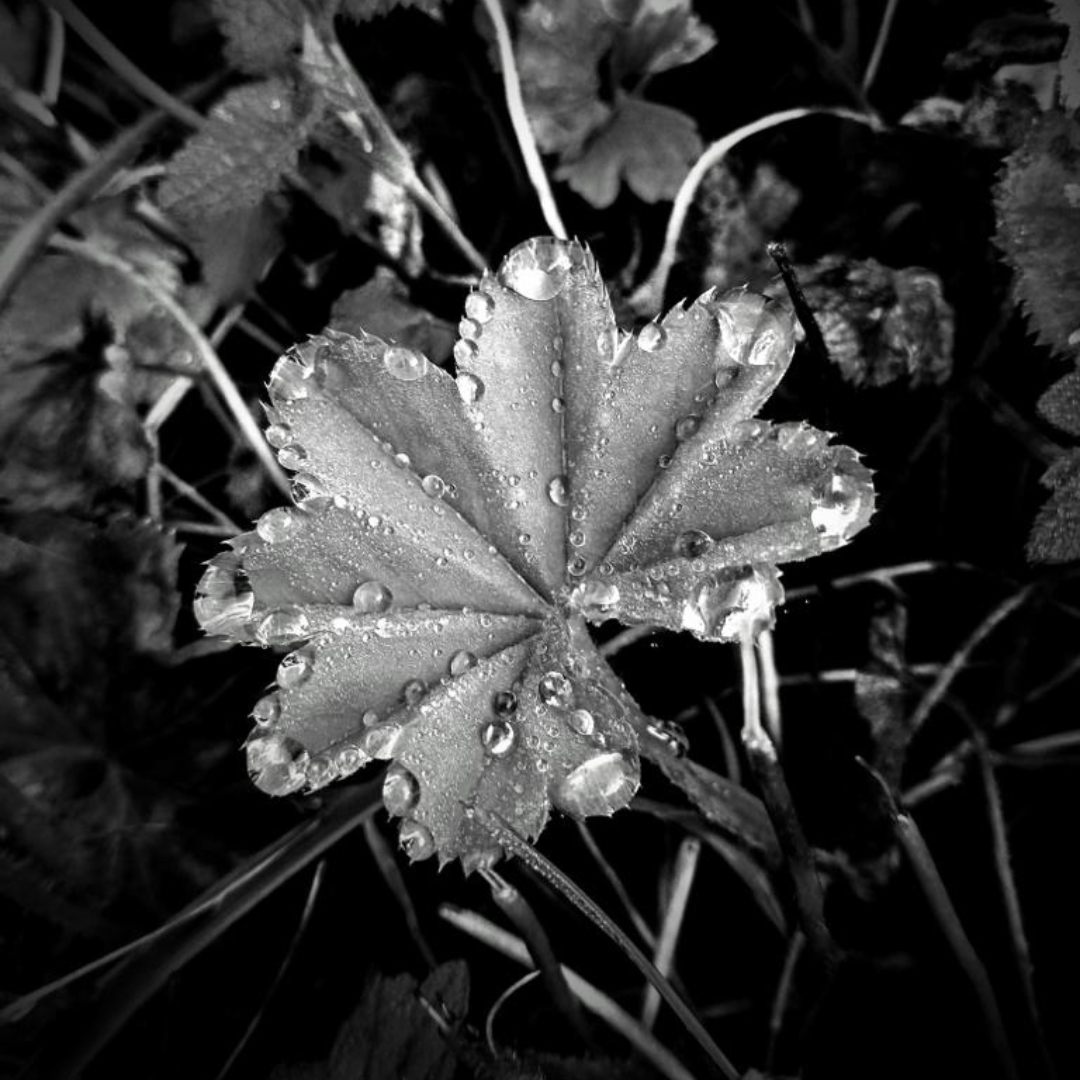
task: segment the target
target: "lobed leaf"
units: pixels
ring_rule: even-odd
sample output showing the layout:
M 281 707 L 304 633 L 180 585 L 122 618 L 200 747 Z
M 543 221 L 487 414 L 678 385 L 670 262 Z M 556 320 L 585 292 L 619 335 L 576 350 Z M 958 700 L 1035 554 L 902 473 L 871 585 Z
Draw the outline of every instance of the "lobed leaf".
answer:
M 1054 563 L 1072 562 L 1080 558 L 1080 451 L 1073 450 L 1055 462 L 1042 477 L 1043 484 L 1051 489 L 1051 495 L 1036 517 L 1027 545 L 1028 558 L 1033 562 Z
M 273 509 L 212 562 L 200 585 L 196 613 L 207 631 L 266 646 L 291 646 L 278 671 L 278 689 L 257 704 L 247 763 L 258 786 L 275 795 L 317 788 L 373 759 L 392 760 L 383 793 L 411 857 L 460 858 L 467 870 L 492 863 L 502 852 L 482 821 L 500 820 L 530 839 L 539 835 L 553 807 L 576 817 L 613 813 L 633 797 L 641 773 L 632 702 L 592 643 L 585 623 L 615 617 L 686 629 L 707 640 L 732 640 L 768 624 L 782 595 L 775 563 L 832 549 L 866 525 L 874 503 L 869 473 L 852 452 L 802 424 L 770 425 L 752 419 L 786 370 L 794 345 L 791 318 L 782 305 L 743 290 L 706 296 L 631 335 L 620 334 L 594 260 L 581 244 L 539 237 L 516 248 L 466 299 L 454 378 L 409 345 L 331 331 L 287 352 L 271 372 L 268 438 L 294 477 L 294 507 Z M 726 796 L 685 767 L 673 775 L 713 806 Z

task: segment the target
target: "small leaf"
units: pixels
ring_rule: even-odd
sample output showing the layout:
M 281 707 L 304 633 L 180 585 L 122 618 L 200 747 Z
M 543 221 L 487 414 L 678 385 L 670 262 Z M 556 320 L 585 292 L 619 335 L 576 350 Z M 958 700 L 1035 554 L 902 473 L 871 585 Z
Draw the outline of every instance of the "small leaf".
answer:
M 612 116 L 590 141 L 579 156 L 560 165 L 555 174 L 592 205 L 602 209 L 612 205 L 624 180 L 637 196 L 647 203 L 673 199 L 693 162 L 701 153 L 702 145 L 694 120 L 681 111 L 626 95 L 620 99 Z
M 692 63 L 710 51 L 716 44 L 716 34 L 693 13 L 691 0 L 646 0 L 638 4 L 633 21 L 618 38 L 613 56 L 613 66 L 617 76 L 653 75 Z
M 468 296 L 455 350 L 456 380 L 412 347 L 331 331 L 287 352 L 271 372 L 268 439 L 294 477 L 294 507 L 273 508 L 211 563 L 199 587 L 196 614 L 207 631 L 269 647 L 293 646 L 278 670 L 278 690 L 257 704 L 247 763 L 257 785 L 273 795 L 315 789 L 375 758 L 393 761 L 383 792 L 410 858 L 460 858 L 467 870 L 491 864 L 502 852 L 482 821 L 499 820 L 529 839 L 538 836 L 552 807 L 577 818 L 611 813 L 627 804 L 638 787 L 640 766 L 632 703 L 589 637 L 585 622 L 618 617 L 687 629 L 707 640 L 731 640 L 768 624 L 782 596 L 774 563 L 837 548 L 867 523 L 874 501 L 868 473 L 852 452 L 802 424 L 771 426 L 751 419 L 782 376 L 793 350 L 792 320 L 784 307 L 752 293 L 709 294 L 631 336 L 619 334 L 597 265 L 581 244 L 541 237 L 520 245 Z M 701 799 L 724 800 L 716 784 L 695 773 Z
M 1080 371 L 1074 370 L 1054 382 L 1044 393 L 1038 401 L 1037 408 L 1040 414 L 1054 426 L 1072 435 L 1080 436 Z
M 1040 341 L 1059 352 L 1071 352 L 1080 331 L 1080 138 L 1080 123 L 1055 109 L 1032 127 L 1023 146 L 1008 158 L 997 190 L 998 232 L 997 241 L 1016 273 L 1015 291 Z
M 211 0 L 211 9 L 226 40 L 225 57 L 242 72 L 253 75 L 265 75 L 281 71 L 290 65 L 300 45 L 301 33 L 305 11 L 301 0 Z
M 1052 494 L 1037 515 L 1028 541 L 1027 552 L 1030 561 L 1046 563 L 1065 563 L 1080 559 L 1080 451 L 1074 450 L 1053 463 L 1042 478 L 1043 484 L 1051 489 Z
M 186 222 L 197 223 L 255 207 L 267 195 L 277 190 L 283 178 L 296 168 L 299 152 L 308 139 L 308 118 L 299 111 L 291 89 L 284 80 L 270 79 L 229 90 L 212 110 L 203 129 L 192 136 L 166 166 L 166 175 L 158 193 L 160 204 Z

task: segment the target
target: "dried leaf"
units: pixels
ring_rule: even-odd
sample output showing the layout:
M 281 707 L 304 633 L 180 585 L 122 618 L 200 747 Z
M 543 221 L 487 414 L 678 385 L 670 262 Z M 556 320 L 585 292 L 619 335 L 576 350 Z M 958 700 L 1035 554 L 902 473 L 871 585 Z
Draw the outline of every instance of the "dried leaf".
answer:
M 1080 436 L 1080 370 L 1074 370 L 1051 385 L 1038 401 L 1037 408 L 1041 415 L 1052 424 L 1063 431 L 1076 436 Z
M 1080 178 L 1080 123 L 1057 110 L 1048 113 L 1032 128 L 1023 146 L 1009 157 L 996 194 L 998 226 L 997 242 L 1016 273 L 1015 291 L 1040 341 L 1059 352 L 1070 352 L 1080 338 Z
M 694 120 L 679 110 L 644 101 L 631 95 L 624 95 L 619 100 L 612 116 L 590 141 L 581 155 L 563 162 L 555 174 L 591 204 L 599 208 L 610 206 L 617 196 L 623 180 L 641 200 L 649 203 L 673 199 L 693 162 L 701 153 L 702 145 Z
M 1028 541 L 1027 552 L 1030 561 L 1046 563 L 1065 563 L 1080 559 L 1080 451 L 1073 450 L 1050 466 L 1042 478 L 1043 484 L 1051 489 L 1052 494 L 1037 515 Z
M 273 795 L 317 788 L 375 758 L 394 760 L 383 793 L 411 857 L 462 858 L 467 869 L 488 864 L 501 853 L 469 805 L 498 814 L 526 837 L 538 836 L 552 806 L 576 817 L 612 813 L 631 799 L 639 778 L 637 739 L 619 681 L 592 644 L 585 623 L 623 617 L 689 630 L 705 640 L 733 640 L 768 623 L 782 594 L 774 564 L 838 547 L 868 522 L 874 499 L 868 473 L 851 450 L 800 424 L 772 426 L 752 419 L 788 366 L 794 341 L 791 317 L 782 306 L 745 291 L 707 295 L 633 335 L 620 334 L 593 257 L 579 244 L 541 237 L 519 246 L 468 297 L 455 354 L 456 379 L 409 347 L 331 332 L 290 351 L 271 373 L 268 438 L 295 477 L 294 508 L 275 508 L 212 562 L 201 583 L 195 612 L 207 631 L 266 646 L 296 646 L 279 667 L 278 689 L 257 705 L 247 761 L 256 784 Z
M 296 167 L 299 152 L 308 140 L 310 117 L 301 111 L 288 84 L 284 80 L 270 79 L 232 89 L 213 108 L 203 129 L 195 134 L 167 164 L 166 176 L 158 192 L 160 204 L 183 221 L 197 224 L 256 206 L 267 195 L 277 190 L 283 178 Z

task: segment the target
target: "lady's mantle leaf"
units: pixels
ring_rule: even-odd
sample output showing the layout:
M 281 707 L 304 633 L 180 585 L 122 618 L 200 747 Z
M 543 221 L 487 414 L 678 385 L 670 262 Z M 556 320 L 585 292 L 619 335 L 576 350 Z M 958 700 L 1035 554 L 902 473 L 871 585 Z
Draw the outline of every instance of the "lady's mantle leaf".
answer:
M 1080 451 L 1074 450 L 1054 463 L 1042 477 L 1042 483 L 1051 489 L 1052 494 L 1037 516 L 1027 546 L 1028 557 L 1032 562 L 1063 563 L 1080 559 Z
M 1031 131 L 1023 146 L 1009 157 L 997 192 L 998 242 L 1016 272 L 1015 290 L 1041 342 L 1058 351 L 1069 352 L 1080 340 L 1080 127 L 1080 123 L 1059 111 L 1048 112 Z
M 305 117 L 298 114 L 290 87 L 280 79 L 269 79 L 230 90 L 212 110 L 204 128 L 192 137 L 167 165 L 165 179 L 158 192 L 161 205 L 183 219 L 195 223 L 254 206 L 277 189 L 282 178 L 296 166 L 299 151 L 307 141 L 309 133 Z
M 649 203 L 673 199 L 693 162 L 701 154 L 702 144 L 693 119 L 676 109 L 623 95 L 610 120 L 594 137 L 580 157 L 563 162 L 556 174 L 592 205 L 604 209 L 615 200 L 623 179 L 638 197 Z
M 301 0 L 211 0 L 211 9 L 225 38 L 225 55 L 239 70 L 252 75 L 263 75 L 287 69 L 299 47 L 305 10 Z
M 540 834 L 552 806 L 577 817 L 612 813 L 631 799 L 639 779 L 638 740 L 617 678 L 594 648 L 584 620 L 649 620 L 711 640 L 734 640 L 769 623 L 782 594 L 774 563 L 836 548 L 867 523 L 874 499 L 868 473 L 852 452 L 802 424 L 771 425 L 752 419 L 783 374 L 794 348 L 791 318 L 781 305 L 745 291 L 707 295 L 633 335 L 620 334 L 594 260 L 578 243 L 539 238 L 519 246 L 468 297 L 456 347 L 456 379 L 408 346 L 332 331 L 288 352 L 271 372 L 268 439 L 294 477 L 294 507 L 271 510 L 209 565 L 195 610 L 207 631 L 267 646 L 294 646 L 279 667 L 278 689 L 257 704 L 247 763 L 257 785 L 274 795 L 317 788 L 375 758 L 392 761 L 383 794 L 411 857 L 462 858 L 467 869 L 491 863 L 501 852 L 469 805 L 494 813 L 528 838 Z
M 1040 398 L 1037 405 L 1038 410 L 1043 417 L 1059 429 L 1075 436 L 1080 436 L 1080 371 L 1075 369 L 1051 385 Z

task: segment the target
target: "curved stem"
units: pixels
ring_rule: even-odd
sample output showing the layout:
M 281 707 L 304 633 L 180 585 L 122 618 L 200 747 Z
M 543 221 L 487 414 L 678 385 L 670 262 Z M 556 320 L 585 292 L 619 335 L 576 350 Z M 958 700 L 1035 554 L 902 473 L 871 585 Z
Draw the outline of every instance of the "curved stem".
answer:
M 508 111 L 529 178 L 539 200 L 544 218 L 553 235 L 561 239 L 568 239 L 568 234 L 560 216 L 539 152 L 524 105 L 519 78 L 508 27 L 500 0 L 481 0 L 494 26 Z

